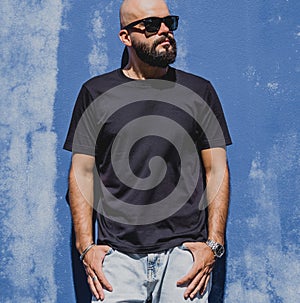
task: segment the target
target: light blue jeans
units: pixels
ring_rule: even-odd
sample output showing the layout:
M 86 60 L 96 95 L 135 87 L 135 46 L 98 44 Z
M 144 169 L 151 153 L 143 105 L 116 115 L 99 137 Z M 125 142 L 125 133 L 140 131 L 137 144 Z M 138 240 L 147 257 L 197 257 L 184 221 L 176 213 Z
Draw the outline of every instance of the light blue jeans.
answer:
M 192 300 L 188 299 L 184 300 L 184 294 L 186 287 L 177 287 L 176 282 L 185 275 L 186 275 L 193 263 L 193 258 L 191 252 L 182 245 L 160 253 L 142 254 L 125 254 L 113 249 L 110 250 L 104 259 L 103 268 L 104 273 L 113 288 L 113 292 L 105 291 L 105 298 L 103 302 L 108 303 L 176 303 L 184 302 L 208 303 L 208 297 L 211 287 L 211 279 L 206 291 L 203 296 L 198 295 Z M 92 298 L 92 302 L 97 302 L 96 298 Z

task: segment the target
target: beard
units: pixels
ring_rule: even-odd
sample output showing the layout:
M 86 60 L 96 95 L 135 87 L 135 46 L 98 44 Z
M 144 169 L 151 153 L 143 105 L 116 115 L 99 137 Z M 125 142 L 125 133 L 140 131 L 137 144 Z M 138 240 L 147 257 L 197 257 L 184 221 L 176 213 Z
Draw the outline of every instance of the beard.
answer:
M 164 36 L 154 41 L 153 45 L 149 46 L 143 43 L 132 40 L 132 46 L 140 60 L 149 65 L 155 67 L 160 67 L 164 68 L 171 64 L 175 62 L 177 53 L 177 47 L 176 42 L 174 38 L 169 36 L 168 37 Z M 167 37 L 171 46 L 165 49 L 165 51 L 157 52 L 156 48 L 158 45 L 166 40 Z

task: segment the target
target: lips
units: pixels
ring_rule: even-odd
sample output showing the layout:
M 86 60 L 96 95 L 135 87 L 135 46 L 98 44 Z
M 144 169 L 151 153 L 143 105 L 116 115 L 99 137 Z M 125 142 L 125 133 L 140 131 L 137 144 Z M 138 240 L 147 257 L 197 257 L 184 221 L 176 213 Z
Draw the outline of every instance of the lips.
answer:
M 170 41 L 171 40 L 167 39 L 163 41 L 158 44 L 159 45 L 163 47 L 168 47 L 168 49 L 171 45 Z
M 170 45 L 170 43 L 169 39 L 166 39 L 166 40 L 160 43 L 160 45 Z
M 156 48 L 159 45 L 165 47 L 165 48 L 169 48 L 171 45 L 174 49 L 174 47 L 176 44 L 175 40 L 171 37 L 162 37 L 160 38 L 154 42 L 154 46 L 152 47 Z

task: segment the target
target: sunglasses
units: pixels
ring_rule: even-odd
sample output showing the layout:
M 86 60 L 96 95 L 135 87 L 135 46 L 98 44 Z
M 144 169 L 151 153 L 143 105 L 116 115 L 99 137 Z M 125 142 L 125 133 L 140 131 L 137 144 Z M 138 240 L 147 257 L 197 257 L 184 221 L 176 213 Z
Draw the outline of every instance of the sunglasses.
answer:
M 150 17 L 143 19 L 135 21 L 127 25 L 122 28 L 127 30 L 141 23 L 143 23 L 145 27 L 145 31 L 149 33 L 157 33 L 161 27 L 161 23 L 163 23 L 168 27 L 170 31 L 174 31 L 178 28 L 178 24 L 179 16 L 171 15 L 163 18 L 155 17 Z

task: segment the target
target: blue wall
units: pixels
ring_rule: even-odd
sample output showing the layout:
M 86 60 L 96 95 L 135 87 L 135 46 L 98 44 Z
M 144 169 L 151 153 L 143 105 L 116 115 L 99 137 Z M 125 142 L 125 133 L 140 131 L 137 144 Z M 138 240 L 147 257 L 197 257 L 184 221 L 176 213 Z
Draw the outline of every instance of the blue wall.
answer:
M 300 145 L 299 141 L 300 31 L 300 2 L 295 0 L 237 1 L 183 1 L 169 0 L 171 11 L 180 15 L 180 27 L 176 33 L 179 46 L 179 56 L 175 66 L 209 79 L 215 85 L 222 102 L 234 143 L 228 150 L 232 181 L 232 195 L 227 234 L 227 252 L 225 302 L 234 303 L 299 302 L 300 267 L 299 242 Z M 63 144 L 75 99 L 82 83 L 92 76 L 119 67 L 122 47 L 118 39 L 118 9 L 120 1 L 24 1 L 14 0 L 1 3 L 0 75 L 1 79 L 0 127 L 1 191 L 0 214 L 0 302 L 75 302 L 71 263 L 71 224 L 69 210 L 65 200 L 70 154 L 62 150 Z

